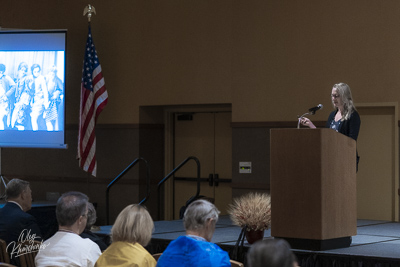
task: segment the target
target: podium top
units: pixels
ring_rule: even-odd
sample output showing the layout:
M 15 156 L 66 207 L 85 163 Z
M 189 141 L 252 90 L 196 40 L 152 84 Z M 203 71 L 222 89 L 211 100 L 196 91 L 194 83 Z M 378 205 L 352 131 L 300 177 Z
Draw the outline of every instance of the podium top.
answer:
M 317 136 L 318 135 L 322 135 L 323 138 L 331 138 L 335 136 L 340 139 L 346 140 L 347 139 L 352 143 L 356 144 L 355 140 L 345 135 L 330 128 L 317 128 L 313 129 L 307 128 L 299 128 L 301 129 L 293 128 L 277 128 L 273 129 L 270 129 L 271 137 L 273 133 L 276 134 L 283 134 L 292 136 L 300 136 L 313 135 Z

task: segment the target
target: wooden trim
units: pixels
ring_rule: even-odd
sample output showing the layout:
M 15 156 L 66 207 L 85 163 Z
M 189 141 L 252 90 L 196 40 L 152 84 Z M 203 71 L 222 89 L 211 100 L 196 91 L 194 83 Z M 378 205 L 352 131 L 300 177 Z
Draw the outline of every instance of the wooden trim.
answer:
M 232 182 L 231 185 L 232 189 L 251 189 L 266 190 L 270 190 L 270 184 L 265 183 L 249 182 Z
M 97 123 L 96 128 L 101 129 L 164 129 L 164 124 L 145 124 L 136 123 L 132 124 L 98 124 Z M 77 130 L 79 126 L 77 125 L 79 124 L 67 124 L 66 127 L 67 130 Z
M 13 178 L 17 178 L 31 182 L 63 182 L 76 183 L 103 184 L 108 185 L 114 178 L 107 178 L 85 177 L 65 177 L 43 176 L 34 176 L 16 175 L 12 175 L 2 174 L 10 180 Z M 122 179 L 117 182 L 117 184 L 142 185 L 147 185 L 146 181 L 137 179 Z M 155 179 L 150 179 L 150 185 L 157 185 L 159 181 Z
M 232 128 L 296 128 L 297 126 L 297 121 L 266 121 L 264 122 L 232 122 L 231 125 Z M 312 123 L 314 123 L 316 127 L 325 127 L 326 121 L 315 121 Z

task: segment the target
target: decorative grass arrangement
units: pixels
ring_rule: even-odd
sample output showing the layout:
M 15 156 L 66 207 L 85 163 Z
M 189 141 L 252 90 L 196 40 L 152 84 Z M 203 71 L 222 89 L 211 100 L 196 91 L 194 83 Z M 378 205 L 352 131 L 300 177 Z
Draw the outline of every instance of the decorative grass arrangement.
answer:
M 241 227 L 247 226 L 247 231 L 253 230 L 256 231 L 263 231 L 270 228 L 271 221 L 271 204 L 270 195 L 265 193 L 256 193 L 252 192 L 234 199 L 232 204 L 229 205 L 228 212 L 233 223 Z

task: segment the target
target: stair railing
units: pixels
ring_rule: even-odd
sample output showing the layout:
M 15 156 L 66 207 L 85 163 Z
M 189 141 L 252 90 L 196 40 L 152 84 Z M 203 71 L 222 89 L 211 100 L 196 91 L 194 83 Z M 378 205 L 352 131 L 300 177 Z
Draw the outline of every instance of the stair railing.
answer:
M 106 209 L 107 225 L 109 225 L 109 194 L 110 188 L 114 185 L 135 165 L 140 161 L 143 161 L 146 165 L 146 176 L 147 192 L 146 197 L 142 199 L 139 203 L 139 204 L 143 204 L 144 203 L 148 200 L 150 193 L 150 175 L 149 166 L 148 162 L 144 159 L 140 157 L 140 158 L 135 159 L 132 163 L 130 163 L 128 167 L 127 167 L 112 181 L 108 184 L 106 191 Z
M 190 199 L 193 201 L 199 196 L 200 192 L 200 164 L 199 159 L 193 156 L 190 156 L 183 161 L 174 169 L 158 183 L 157 187 L 158 195 L 158 203 L 159 201 L 158 210 L 158 218 L 160 221 L 161 217 L 161 192 L 160 187 L 175 173 L 190 160 L 194 160 L 196 162 L 197 166 L 197 191 L 195 196 Z M 190 202 L 186 204 L 190 204 L 191 200 Z

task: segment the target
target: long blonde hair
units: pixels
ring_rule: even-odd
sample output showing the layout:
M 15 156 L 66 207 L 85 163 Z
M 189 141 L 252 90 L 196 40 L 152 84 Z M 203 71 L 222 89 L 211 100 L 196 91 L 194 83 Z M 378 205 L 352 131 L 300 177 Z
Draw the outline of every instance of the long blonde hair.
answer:
M 341 120 L 345 120 L 349 119 L 351 115 L 356 109 L 354 105 L 351 91 L 349 86 L 345 83 L 339 83 L 334 85 L 333 84 L 333 89 L 337 89 L 336 90 L 343 103 L 343 108 L 344 108 Z

